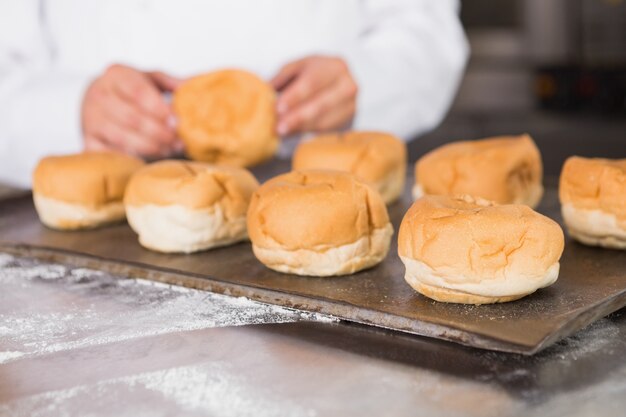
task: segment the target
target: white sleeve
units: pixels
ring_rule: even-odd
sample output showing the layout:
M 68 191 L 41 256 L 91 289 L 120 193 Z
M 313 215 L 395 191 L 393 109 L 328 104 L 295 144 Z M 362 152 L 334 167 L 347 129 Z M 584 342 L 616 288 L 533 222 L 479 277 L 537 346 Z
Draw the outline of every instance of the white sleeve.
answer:
M 80 110 L 83 93 L 89 82 L 89 77 L 71 74 L 55 68 L 53 41 L 46 32 L 44 2 L 35 0 L 0 0 L 0 181 L 15 186 L 30 187 L 31 173 L 40 157 L 50 154 L 76 152 L 82 150 L 82 137 L 80 123 Z
M 367 24 L 358 44 L 346 58 L 359 86 L 359 93 L 357 101 L 357 112 L 352 126 L 357 129 L 372 129 L 392 132 L 407 140 L 433 128 L 442 120 L 453 99 L 463 72 L 468 54 L 468 45 L 458 17 L 458 0 L 366 0 L 365 5 Z

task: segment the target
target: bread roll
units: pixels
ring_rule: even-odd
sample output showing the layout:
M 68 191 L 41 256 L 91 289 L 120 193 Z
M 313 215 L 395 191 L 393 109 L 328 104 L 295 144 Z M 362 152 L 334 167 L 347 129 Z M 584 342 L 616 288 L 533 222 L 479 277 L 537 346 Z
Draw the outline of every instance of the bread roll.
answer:
M 39 162 L 33 174 L 33 196 L 36 209 L 40 219 L 46 226 L 61 230 L 71 230 L 91 228 L 123 220 L 125 216 L 122 200 L 127 183 L 131 175 L 145 164 L 142 160 L 122 154 L 110 152 L 88 152 L 77 154 L 45 157 Z
M 557 223 L 523 205 L 495 205 L 488 201 L 471 197 L 425 196 L 415 202 L 406 214 L 401 224 L 398 239 L 398 253 L 406 268 L 405 280 L 418 292 L 437 301 L 470 304 L 485 304 L 516 300 L 555 282 L 559 272 L 559 260 L 564 248 L 563 232 Z
M 379 194 L 366 184 L 348 173 L 336 171 L 294 171 L 274 178 L 262 185 L 254 195 L 248 213 L 248 228 L 254 253 L 258 259 L 268 267 L 278 271 L 300 275 L 319 276 L 329 276 L 350 274 L 375 265 L 382 261 L 388 251 L 393 230 L 387 213 L 386 207 Z
M 404 142 L 390 134 L 375 132 L 349 132 L 323 135 L 301 143 L 295 150 L 292 166 L 293 170 L 308 170 L 317 169 L 346 171 L 371 184 L 381 195 L 386 203 L 390 203 L 398 199 L 404 188 L 406 174 L 407 154 Z
M 413 192 L 415 200 L 424 194 L 439 195 L 470 195 L 503 204 L 525 204 L 534 208 L 539 204 L 543 193 L 542 178 L 542 165 L 540 153 L 531 137 L 527 134 L 519 136 L 506 136 L 473 141 L 466 141 L 451 143 L 440 147 L 426 154 L 417 162 L 415 170 L 416 181 Z
M 168 160 L 149 165 L 135 174 L 131 179 L 124 200 L 128 221 L 132 228 L 138 233 L 140 244 L 146 248 L 161 252 L 172 252 L 189 253 L 234 243 L 247 238 L 246 225 L 246 212 L 252 195 L 258 186 L 256 179 L 246 169 L 226 166 L 217 166 L 205 163 Z
M 191 159 L 221 164 L 223 163 L 243 167 L 255 165 L 272 157 L 278 146 L 278 138 L 275 133 L 275 93 L 269 85 L 253 74 L 239 70 L 221 70 L 192 78 L 179 87 L 174 94 L 173 106 L 178 118 L 178 133 L 184 142 L 187 154 Z
M 571 157 L 566 161 L 561 174 L 559 192 L 562 209 L 563 218 L 571 236 L 582 243 L 610 248 L 626 249 L 626 159 L 617 160 L 603 159 L 598 158 L 592 159 L 577 157 Z

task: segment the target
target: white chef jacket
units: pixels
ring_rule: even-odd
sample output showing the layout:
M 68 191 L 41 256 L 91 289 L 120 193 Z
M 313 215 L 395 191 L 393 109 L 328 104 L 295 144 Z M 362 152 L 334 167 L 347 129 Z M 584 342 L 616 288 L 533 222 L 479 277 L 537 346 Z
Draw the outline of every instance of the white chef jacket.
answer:
M 162 70 L 182 78 L 224 67 L 243 67 L 268 80 L 287 62 L 311 54 L 335 55 L 345 58 L 360 88 L 353 128 L 389 131 L 405 138 L 410 138 L 435 126 L 442 118 L 454 95 L 467 57 L 467 43 L 458 21 L 458 0 L 0 0 L 0 180 L 10 184 L 28 186 L 35 163 L 44 155 L 77 152 L 82 148 L 80 111 L 83 94 L 90 82 L 112 63 L 122 63 L 144 70 Z

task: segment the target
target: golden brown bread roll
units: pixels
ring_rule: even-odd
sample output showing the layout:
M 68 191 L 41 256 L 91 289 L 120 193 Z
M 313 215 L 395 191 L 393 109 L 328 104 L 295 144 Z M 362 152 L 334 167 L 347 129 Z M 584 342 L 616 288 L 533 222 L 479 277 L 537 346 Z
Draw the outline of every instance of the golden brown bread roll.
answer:
M 336 171 L 294 171 L 276 177 L 263 184 L 254 195 L 248 213 L 248 229 L 255 256 L 268 267 L 277 271 L 302 275 L 321 276 L 346 275 L 376 265 L 386 256 L 393 231 L 385 205 L 379 194 L 366 184 L 348 173 Z
M 392 135 L 379 132 L 358 132 L 353 132 L 325 134 L 303 142 L 295 150 L 292 166 L 292 170 L 308 170 L 317 169 L 346 171 L 371 184 L 381 195 L 386 203 L 390 203 L 396 200 L 401 194 L 404 188 L 406 172 L 407 158 L 406 145 L 399 139 Z
M 110 152 L 87 152 L 78 154 L 45 157 L 39 162 L 33 174 L 33 198 L 40 220 L 49 227 L 62 230 L 71 230 L 89 228 L 123 220 L 125 216 L 122 200 L 128 180 L 133 173 L 145 164 L 142 160 L 122 154 Z
M 506 136 L 473 141 L 454 142 L 440 147 L 426 154 L 417 162 L 415 170 L 416 182 L 413 190 L 414 198 L 418 198 L 422 195 L 470 195 L 503 204 L 525 204 L 534 208 L 539 204 L 543 193 L 542 178 L 543 172 L 540 152 L 531 137 L 526 134 L 519 136 Z
M 246 225 L 246 214 L 250 199 L 258 184 L 253 175 L 243 168 L 213 165 L 206 163 L 168 160 L 151 164 L 136 173 L 131 179 L 127 189 L 124 201 L 129 224 L 138 233 L 140 242 L 144 247 L 161 252 L 177 252 L 188 253 L 234 243 L 247 238 Z
M 244 167 L 255 165 L 272 157 L 278 146 L 278 138 L 275 132 L 275 94 L 271 86 L 253 74 L 245 71 L 231 69 L 212 72 L 192 78 L 184 83 L 175 91 L 173 103 L 178 119 L 178 132 L 186 147 L 186 153 L 191 159 L 215 163 L 222 163 Z
M 626 249 L 626 159 L 616 160 L 593 158 L 571 157 L 566 162 L 561 173 L 559 191 L 563 217 L 570 235 L 582 243 L 612 248 Z
M 564 248 L 563 232 L 557 223 L 524 205 L 495 205 L 488 201 L 471 197 L 425 196 L 415 202 L 406 214 L 400 227 L 398 239 L 398 253 L 406 268 L 405 280 L 418 292 L 437 301 L 472 304 L 484 304 L 516 300 L 555 282 L 559 271 L 559 260 Z

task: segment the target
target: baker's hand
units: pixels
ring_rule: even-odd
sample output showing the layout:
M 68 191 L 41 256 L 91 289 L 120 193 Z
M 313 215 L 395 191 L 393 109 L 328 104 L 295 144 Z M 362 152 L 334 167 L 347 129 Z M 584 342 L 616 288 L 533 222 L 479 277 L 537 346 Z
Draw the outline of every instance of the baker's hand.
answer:
M 295 133 L 335 130 L 346 127 L 354 117 L 358 87 L 345 61 L 340 58 L 324 56 L 311 56 L 286 64 L 270 82 L 279 93 L 277 104 L 278 121 L 277 130 L 279 134 L 283 136 Z
M 83 99 L 81 114 L 85 150 L 113 150 L 144 157 L 164 157 L 182 150 L 182 144 L 177 139 L 175 130 L 172 124 L 173 117 L 171 108 L 165 101 L 161 93 L 174 90 L 182 81 L 161 72 L 144 72 L 122 65 L 112 65 L 88 87 Z

